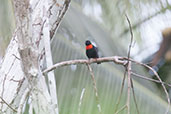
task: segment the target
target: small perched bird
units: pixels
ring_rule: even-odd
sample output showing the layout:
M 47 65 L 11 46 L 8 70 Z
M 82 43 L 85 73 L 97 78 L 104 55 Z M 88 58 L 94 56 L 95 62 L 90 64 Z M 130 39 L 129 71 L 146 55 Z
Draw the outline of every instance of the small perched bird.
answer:
M 96 59 L 99 58 L 97 46 L 96 48 L 88 39 L 85 43 L 86 47 L 86 54 L 89 59 L 92 58 Z M 100 62 L 96 63 L 99 64 L 100 64 Z

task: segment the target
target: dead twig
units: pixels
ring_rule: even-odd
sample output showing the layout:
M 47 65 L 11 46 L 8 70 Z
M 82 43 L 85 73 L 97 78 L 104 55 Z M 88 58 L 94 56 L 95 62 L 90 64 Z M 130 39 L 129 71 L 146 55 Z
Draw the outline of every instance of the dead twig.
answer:
M 128 71 L 127 82 L 128 87 L 127 94 L 127 103 L 126 103 L 128 111 L 127 114 L 130 114 L 130 96 L 131 82 L 131 62 L 129 62 L 127 66 L 127 73 Z
M 127 108 L 127 105 L 124 105 L 121 109 L 120 107 L 120 111 L 119 109 L 115 114 L 117 114 L 122 111 L 126 108 Z
M 131 49 L 133 41 L 133 34 L 131 24 L 129 19 L 127 15 L 125 15 L 128 23 L 129 24 L 129 28 L 131 36 L 131 40 L 129 45 L 128 56 L 128 60 L 130 57 Z M 129 64 L 129 59 L 128 62 Z
M 134 88 L 133 82 L 131 77 L 131 86 L 133 94 L 133 98 L 135 103 L 136 109 L 138 114 L 140 114 L 139 110 L 138 109 L 138 105 L 136 99 Z M 132 76 L 132 71 L 131 74 Z
M 0 98 L 2 101 L 4 103 L 11 109 L 15 112 L 17 112 L 17 110 L 16 110 L 12 107 L 1 97 Z
M 82 64 L 89 64 L 96 63 L 101 62 L 99 63 L 106 62 L 116 62 L 114 63 L 125 65 L 126 63 L 126 61 L 123 61 L 123 57 L 115 56 L 111 56 L 113 57 L 106 57 L 95 59 L 91 59 L 89 60 L 85 59 L 73 60 L 65 61 L 57 63 L 52 66 L 48 68 L 43 71 L 43 74 L 47 74 L 46 73 L 51 71 L 59 67 L 71 65 Z
M 138 77 L 142 79 L 149 80 L 147 81 L 152 81 L 158 83 L 162 84 L 161 83 L 159 80 L 152 79 L 139 74 L 132 72 L 131 73 L 132 75 L 136 77 Z M 171 87 L 171 84 L 164 82 L 163 81 L 164 84 L 170 87 Z
M 143 63 L 135 61 L 136 60 L 130 59 L 129 60 L 135 63 L 145 67 L 152 71 L 156 77 L 157 77 L 161 84 L 163 89 L 164 89 L 164 93 L 165 92 L 168 104 L 167 110 L 166 110 L 165 114 L 168 114 L 170 106 L 170 100 L 169 95 L 167 91 L 163 81 L 161 79 L 157 72 L 151 67 Z M 129 58 L 124 58 L 125 60 Z
M 133 82 L 131 77 L 131 63 L 130 66 L 129 66 L 129 63 L 130 61 L 128 60 L 128 66 L 127 67 L 130 67 L 130 68 L 127 68 L 127 71 L 128 71 L 128 79 L 130 78 L 130 80 L 127 81 L 131 81 L 129 82 L 131 84 L 132 92 L 133 92 L 133 98 L 134 98 L 134 102 L 136 107 L 137 113 L 139 114 L 138 105 L 137 106 L 136 97 L 135 97 L 134 87 L 133 87 Z M 130 58 L 131 48 L 132 47 L 132 43 L 133 43 L 133 32 L 132 32 L 132 26 L 131 26 L 131 23 L 127 15 L 125 15 L 128 23 L 129 25 L 130 34 L 131 34 L 131 41 L 130 40 L 129 51 L 128 51 L 128 59 Z M 130 113 L 130 112 L 127 112 Z M 130 85 L 129 85 L 130 86 Z M 129 110 L 128 110 L 129 111 Z
M 137 104 L 134 90 L 133 83 L 131 76 L 131 62 L 129 60 L 131 52 L 131 49 L 133 41 L 133 34 L 131 24 L 129 19 L 127 15 L 125 14 L 127 21 L 129 25 L 129 28 L 131 36 L 131 40 L 129 45 L 128 54 L 127 59 L 128 57 L 127 64 L 125 66 L 125 70 L 124 77 L 122 83 L 121 91 L 120 92 L 119 99 L 116 105 L 116 109 L 115 112 L 117 111 L 118 106 L 120 102 L 121 97 L 124 85 L 125 78 L 126 76 L 126 71 L 128 76 L 127 79 L 128 79 L 127 82 L 128 85 L 127 98 L 126 108 L 128 109 L 128 114 L 130 114 L 130 90 L 132 87 L 133 96 L 137 112 L 139 114 L 138 106 Z M 122 110 L 124 109 L 122 106 Z M 118 112 L 116 113 L 117 114 Z
M 153 72 L 159 80 L 160 81 L 156 80 L 155 80 L 145 77 L 142 76 L 134 73 L 127 67 L 127 71 L 128 71 L 131 73 L 128 75 L 133 74 L 133 75 L 150 81 L 154 81 L 158 83 L 161 83 L 164 90 L 165 91 L 168 102 L 168 106 L 167 110 L 165 114 L 167 114 L 169 110 L 170 105 L 170 101 L 168 93 L 164 85 L 164 84 L 170 86 L 171 86 L 171 84 L 166 84 L 168 83 L 162 82 L 162 81 L 157 73 L 154 69 L 147 65 L 134 60 L 129 58 L 129 59 L 126 57 L 113 56 L 111 57 L 107 57 L 95 59 L 87 60 L 82 59 L 84 60 L 79 59 L 81 60 L 75 60 L 65 61 L 58 63 L 57 63 L 54 65 L 50 67 L 43 71 L 43 73 L 46 73 L 50 71 L 60 67 L 65 66 L 76 64 L 88 64 L 88 66 L 90 66 L 90 64 L 99 62 L 103 63 L 104 62 L 115 62 L 116 64 L 120 64 L 124 66 L 125 66 L 128 60 L 135 63 L 148 68 L 149 69 L 153 71 Z M 132 80 L 130 77 L 130 88 L 132 86 L 133 88 L 133 83 L 131 81 Z M 137 110 L 138 114 L 139 113 L 137 104 L 135 103 Z M 93 77 L 95 76 L 90 72 L 92 77 Z M 92 71 L 91 67 L 87 67 L 91 69 L 88 70 Z M 98 89 L 94 86 L 95 91 Z M 121 89 L 121 95 L 123 90 L 124 89 Z M 124 81 L 123 81 L 122 84 L 123 85 L 124 85 Z M 135 98 L 134 96 L 134 101 L 136 102 Z M 116 114 L 118 113 L 118 111 L 116 112 L 115 110 Z M 126 101 L 129 102 L 129 99 Z M 133 93 L 134 95 L 134 91 L 133 89 Z M 123 80 L 124 80 L 126 79 L 123 78 Z M 116 104 L 119 105 L 119 103 Z M 95 84 L 94 81 L 93 83 Z M 129 104 L 128 102 L 127 105 Z M 91 78 L 93 79 L 95 78 Z
M 125 69 L 124 77 L 122 81 L 122 85 L 120 93 L 118 103 L 117 101 L 116 107 L 115 114 L 119 114 L 118 113 L 126 108 L 128 109 L 128 114 L 130 114 L 130 89 L 132 88 L 133 90 L 133 85 L 131 77 L 131 62 L 129 61 L 126 66 Z M 127 73 L 127 84 L 128 88 L 127 95 L 127 100 L 126 105 L 125 105 L 120 109 L 117 111 L 117 109 L 119 105 L 123 90 L 125 80 L 126 76 L 126 71 Z M 132 97 L 134 97 L 134 101 L 137 109 L 137 113 L 138 111 L 139 113 L 137 103 L 136 102 L 135 95 Z M 134 90 L 133 93 L 134 95 Z
M 120 103 L 121 98 L 123 91 L 125 80 L 127 71 L 126 73 L 126 71 L 125 69 L 124 76 L 122 82 L 121 88 L 118 100 L 116 104 L 115 114 L 117 114 L 117 112 L 116 112 Z
M 96 83 L 95 79 L 92 68 L 91 68 L 90 64 L 87 64 L 88 70 L 90 71 L 92 82 L 93 80 L 93 85 L 95 93 L 97 105 L 99 113 L 101 113 L 101 106 L 99 100 L 99 96 L 98 95 Z

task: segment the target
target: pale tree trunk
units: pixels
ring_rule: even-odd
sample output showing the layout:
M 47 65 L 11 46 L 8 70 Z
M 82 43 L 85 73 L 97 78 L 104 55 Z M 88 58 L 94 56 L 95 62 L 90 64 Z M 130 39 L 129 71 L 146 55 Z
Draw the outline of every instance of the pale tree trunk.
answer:
M 67 10 L 70 2 L 70 0 L 13 0 L 14 7 L 16 20 L 16 29 L 2 62 L 0 66 L 0 113 L 10 114 L 14 113 L 23 114 L 24 106 L 27 102 L 29 105 L 29 113 L 32 114 L 34 109 L 35 114 L 58 114 L 59 112 L 58 107 L 58 103 L 56 89 L 56 84 L 54 74 L 54 72 L 49 72 L 48 77 L 48 82 L 51 82 L 47 84 L 43 75 L 41 69 L 45 63 L 48 67 L 53 64 L 52 61 L 50 46 L 50 39 L 54 36 L 55 32 L 58 27 L 60 22 Z

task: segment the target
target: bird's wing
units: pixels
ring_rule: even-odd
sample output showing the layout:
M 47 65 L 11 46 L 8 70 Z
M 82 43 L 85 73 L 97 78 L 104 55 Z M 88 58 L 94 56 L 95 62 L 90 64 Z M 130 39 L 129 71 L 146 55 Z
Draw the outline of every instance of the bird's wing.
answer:
M 98 47 L 95 47 L 94 45 L 94 47 L 96 51 L 97 53 L 98 51 Z

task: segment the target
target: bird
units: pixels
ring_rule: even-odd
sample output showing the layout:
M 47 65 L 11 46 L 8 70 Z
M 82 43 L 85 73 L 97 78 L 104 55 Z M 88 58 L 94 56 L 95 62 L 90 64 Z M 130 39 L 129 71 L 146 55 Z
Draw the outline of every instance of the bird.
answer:
M 99 58 L 98 52 L 98 48 L 92 44 L 89 40 L 86 40 L 85 44 L 86 46 L 86 54 L 89 59 L 94 58 L 95 59 Z M 97 62 L 97 64 L 100 64 L 100 62 Z

